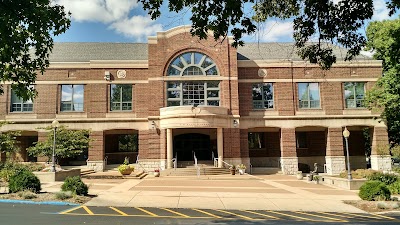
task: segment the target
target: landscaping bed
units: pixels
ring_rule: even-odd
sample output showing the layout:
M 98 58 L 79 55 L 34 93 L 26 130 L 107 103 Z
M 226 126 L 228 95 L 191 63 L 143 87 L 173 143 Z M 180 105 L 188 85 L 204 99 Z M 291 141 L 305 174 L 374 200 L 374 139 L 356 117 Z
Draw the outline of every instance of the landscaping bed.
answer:
M 26 200 L 38 202 L 50 202 L 48 201 L 55 202 L 67 202 L 77 204 L 83 204 L 87 202 L 93 198 L 95 196 L 84 196 L 76 195 L 66 199 L 61 200 L 57 198 L 56 193 L 50 193 L 44 192 L 36 194 L 32 193 L 24 192 L 20 192 L 18 193 L 4 193 L 0 194 L 0 199 L 19 200 Z
M 351 205 L 365 211 L 370 212 L 379 212 L 396 211 L 400 212 L 400 202 L 398 201 L 375 201 L 355 200 L 347 200 L 343 202 L 350 205 Z

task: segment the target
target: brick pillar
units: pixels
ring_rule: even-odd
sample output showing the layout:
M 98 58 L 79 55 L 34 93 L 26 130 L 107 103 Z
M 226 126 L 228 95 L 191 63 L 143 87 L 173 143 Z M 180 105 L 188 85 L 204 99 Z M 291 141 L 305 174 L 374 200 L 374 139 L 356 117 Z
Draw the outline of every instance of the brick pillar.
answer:
M 298 159 L 296 149 L 296 139 L 295 128 L 282 128 L 281 131 L 281 167 L 283 174 L 295 174 L 298 170 Z
M 250 161 L 248 143 L 248 129 L 240 129 L 240 149 L 241 151 L 242 163 L 246 165 L 246 171 L 250 172 Z
M 333 128 L 329 127 L 327 132 L 326 153 L 326 171 L 329 175 L 333 175 L 340 174 L 340 172 L 346 169 L 345 157 L 343 147 L 343 142 L 342 129 L 341 127 L 337 128 Z
M 47 140 L 48 136 L 49 133 L 47 132 L 38 132 L 38 142 L 45 142 Z M 52 159 L 45 156 L 40 156 L 38 157 L 37 158 L 37 162 L 48 162 Z
M 167 129 L 161 129 L 155 128 L 157 129 L 143 130 L 139 130 L 139 157 L 140 167 L 148 171 L 153 171 L 158 168 L 163 169 L 167 168 L 167 139 L 166 141 L 167 135 Z
M 87 166 L 92 169 L 96 171 L 104 171 L 106 164 L 104 161 L 105 156 L 104 143 L 104 132 L 102 131 L 92 131 L 90 134 L 90 139 L 91 137 L 92 141 L 89 148 Z
M 373 130 L 372 140 L 371 161 L 371 168 L 375 170 L 385 170 L 383 171 L 391 170 L 391 157 L 389 153 L 388 144 L 388 136 L 386 127 L 374 127 Z
M 223 145 L 224 151 L 223 155 L 224 157 L 224 161 L 234 165 L 239 165 L 237 164 L 243 163 L 241 153 L 241 149 L 240 142 L 241 144 L 240 133 L 240 129 L 238 128 L 223 128 L 223 141 L 224 139 Z

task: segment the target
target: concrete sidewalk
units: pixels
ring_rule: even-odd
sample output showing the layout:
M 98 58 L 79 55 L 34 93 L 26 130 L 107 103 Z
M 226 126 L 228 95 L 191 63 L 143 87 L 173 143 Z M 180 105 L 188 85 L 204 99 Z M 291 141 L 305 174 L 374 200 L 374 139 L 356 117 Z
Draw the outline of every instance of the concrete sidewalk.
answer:
M 359 200 L 357 192 L 338 189 L 319 184 L 309 183 L 302 180 L 296 180 L 295 176 L 277 175 L 268 175 L 260 176 L 244 175 L 240 176 L 224 175 L 222 176 L 180 177 L 149 177 L 143 180 L 125 179 L 103 180 L 91 179 L 83 179 L 89 186 L 89 194 L 98 195 L 86 204 L 92 206 L 113 206 L 146 207 L 185 208 L 214 209 L 266 210 L 302 211 L 343 212 L 361 213 L 365 211 L 343 203 L 342 200 Z M 59 191 L 60 184 L 48 184 L 43 188 L 47 191 Z

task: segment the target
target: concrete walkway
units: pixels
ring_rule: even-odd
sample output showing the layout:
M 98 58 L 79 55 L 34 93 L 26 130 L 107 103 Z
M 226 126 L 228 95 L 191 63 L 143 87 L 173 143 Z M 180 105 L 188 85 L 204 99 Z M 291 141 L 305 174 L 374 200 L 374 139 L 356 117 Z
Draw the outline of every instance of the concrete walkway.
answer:
M 361 213 L 365 211 L 343 203 L 342 200 L 358 200 L 357 192 L 338 189 L 319 184 L 309 183 L 303 180 L 296 180 L 295 176 L 275 175 L 254 176 L 250 175 L 222 175 L 220 176 L 182 177 L 149 177 L 143 180 L 129 179 L 100 180 L 96 179 L 83 179 L 89 186 L 89 193 L 97 196 L 87 203 L 88 206 L 113 206 L 146 207 L 185 208 L 214 209 L 266 210 L 297 211 L 347 212 Z M 43 185 L 44 191 L 59 191 L 61 183 Z

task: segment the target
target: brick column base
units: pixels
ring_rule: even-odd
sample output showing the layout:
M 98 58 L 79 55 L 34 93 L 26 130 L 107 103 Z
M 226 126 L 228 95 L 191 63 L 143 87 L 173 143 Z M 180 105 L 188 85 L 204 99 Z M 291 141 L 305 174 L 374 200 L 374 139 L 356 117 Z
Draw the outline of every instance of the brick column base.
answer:
M 377 155 L 371 155 L 371 168 L 374 170 L 380 170 L 387 171 L 391 170 L 391 156 L 389 155 L 383 155 L 385 156 Z
M 283 174 L 296 174 L 298 170 L 298 157 L 281 157 L 280 161 L 281 165 L 281 169 Z
M 103 172 L 105 169 L 106 165 L 104 161 L 87 161 L 87 167 L 90 169 L 94 170 L 96 172 Z
M 325 157 L 326 163 L 326 173 L 329 175 L 337 175 L 341 172 L 347 169 L 346 168 L 345 156 L 327 156 Z

